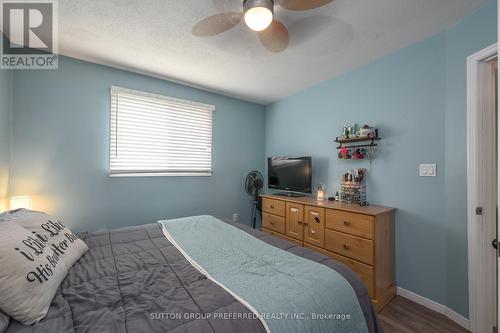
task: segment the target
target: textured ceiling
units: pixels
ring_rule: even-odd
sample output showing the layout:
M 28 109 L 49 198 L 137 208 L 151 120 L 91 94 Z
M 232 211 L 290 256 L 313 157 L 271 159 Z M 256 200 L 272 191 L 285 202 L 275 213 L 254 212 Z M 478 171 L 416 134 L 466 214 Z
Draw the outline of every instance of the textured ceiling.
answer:
M 160 77 L 262 104 L 273 102 L 310 86 L 367 63 L 403 47 L 424 39 L 449 27 L 481 5 L 485 0 L 337 0 L 321 8 L 304 12 L 294 12 L 276 8 L 276 16 L 290 29 L 290 47 L 282 53 L 271 53 L 263 48 L 256 33 L 248 30 L 243 23 L 218 36 L 202 38 L 193 36 L 190 31 L 196 23 L 208 16 L 225 11 L 238 11 L 241 7 L 242 0 L 59 0 L 59 51 L 64 55 Z

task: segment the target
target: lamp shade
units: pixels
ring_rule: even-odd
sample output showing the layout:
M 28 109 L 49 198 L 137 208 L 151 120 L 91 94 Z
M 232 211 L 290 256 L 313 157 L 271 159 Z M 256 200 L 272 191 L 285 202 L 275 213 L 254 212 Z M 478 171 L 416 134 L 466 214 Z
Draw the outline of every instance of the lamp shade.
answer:
M 22 208 L 31 209 L 32 207 L 32 201 L 30 196 L 16 196 L 10 198 L 10 209 L 12 210 Z

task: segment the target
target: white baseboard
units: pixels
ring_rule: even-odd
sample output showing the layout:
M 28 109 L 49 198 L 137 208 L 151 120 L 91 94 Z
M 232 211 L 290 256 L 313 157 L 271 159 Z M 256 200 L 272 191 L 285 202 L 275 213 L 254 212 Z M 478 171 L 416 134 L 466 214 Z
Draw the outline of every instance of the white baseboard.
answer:
M 400 287 L 397 287 L 397 294 L 414 302 L 430 309 L 434 311 L 444 315 L 461 326 L 470 331 L 470 321 L 466 318 L 445 306 L 429 299 L 425 297 L 419 295 Z

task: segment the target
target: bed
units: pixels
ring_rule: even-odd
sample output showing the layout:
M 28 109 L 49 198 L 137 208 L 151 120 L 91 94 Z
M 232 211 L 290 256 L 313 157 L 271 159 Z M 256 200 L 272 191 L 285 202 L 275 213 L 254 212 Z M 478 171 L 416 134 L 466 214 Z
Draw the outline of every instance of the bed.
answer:
M 179 249 L 168 240 L 159 224 L 149 224 L 141 226 L 122 228 L 104 232 L 79 234 L 90 250 L 70 269 L 55 297 L 46 318 L 36 324 L 27 326 L 11 320 L 7 333 L 62 332 L 220 332 L 265 332 L 269 330 L 262 318 L 256 318 L 247 305 L 197 269 Z M 344 265 L 325 256 L 285 240 L 268 235 L 242 224 L 223 221 L 229 225 L 276 248 L 325 266 L 341 275 L 351 286 L 362 313 L 368 332 L 373 333 L 383 332 L 373 308 L 366 288 L 356 274 Z

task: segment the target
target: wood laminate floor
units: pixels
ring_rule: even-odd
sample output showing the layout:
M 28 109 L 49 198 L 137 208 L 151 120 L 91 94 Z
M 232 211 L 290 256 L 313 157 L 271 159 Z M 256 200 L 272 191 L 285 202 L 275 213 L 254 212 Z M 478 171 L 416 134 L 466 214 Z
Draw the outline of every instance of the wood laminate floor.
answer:
M 469 332 L 462 327 L 441 314 L 440 314 L 400 296 L 397 296 L 378 314 L 385 332 L 386 333 L 465 333 Z

